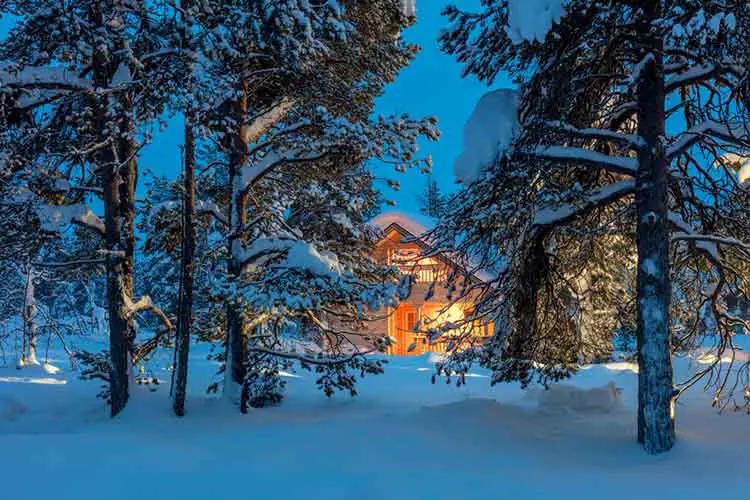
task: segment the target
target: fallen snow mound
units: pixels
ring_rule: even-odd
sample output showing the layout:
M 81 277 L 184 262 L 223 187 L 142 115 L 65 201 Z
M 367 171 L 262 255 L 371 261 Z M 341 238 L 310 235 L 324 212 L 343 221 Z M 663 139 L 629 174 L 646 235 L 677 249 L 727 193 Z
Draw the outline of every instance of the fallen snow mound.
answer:
M 621 392 L 611 380 L 607 385 L 593 388 L 583 388 L 567 384 L 553 384 L 548 389 L 536 388 L 528 390 L 531 397 L 537 400 L 539 411 L 547 413 L 610 413 L 616 410 L 621 405 Z

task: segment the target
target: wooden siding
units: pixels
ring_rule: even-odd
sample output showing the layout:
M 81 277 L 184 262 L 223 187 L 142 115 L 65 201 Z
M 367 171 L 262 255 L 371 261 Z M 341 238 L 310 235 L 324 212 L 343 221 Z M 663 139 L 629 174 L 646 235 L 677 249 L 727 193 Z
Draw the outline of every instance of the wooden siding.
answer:
M 396 339 L 396 345 L 389 350 L 389 354 L 398 355 L 418 355 L 430 352 L 445 352 L 450 341 L 449 337 L 433 344 L 429 343 L 425 335 L 414 331 L 420 321 L 422 330 L 429 327 L 428 319 L 434 319 L 451 304 L 445 284 L 448 275 L 453 269 L 442 260 L 421 257 L 427 245 L 412 240 L 415 235 L 411 235 L 404 229 L 392 224 L 387 230 L 384 238 L 375 249 L 374 258 L 379 262 L 398 267 L 402 273 L 412 275 L 415 279 L 410 296 L 406 299 L 394 310 L 383 311 L 388 317 L 386 321 L 373 326 L 369 329 L 376 335 L 388 335 Z M 478 339 L 488 337 L 492 331 L 492 325 L 476 325 L 476 333 L 472 332 Z M 450 307 L 453 313 L 457 307 L 464 314 L 473 309 L 473 304 L 470 300 Z M 432 297 L 426 298 L 427 292 L 435 282 Z M 385 326 L 385 331 L 380 330 Z
M 394 224 L 388 228 L 383 239 L 374 250 L 373 256 L 378 262 L 398 267 L 402 273 L 415 275 L 415 282 L 412 286 L 410 296 L 402 301 L 398 307 L 373 311 L 380 319 L 367 323 L 362 335 L 349 336 L 349 341 L 363 350 L 371 350 L 372 343 L 365 340 L 365 336 L 375 337 L 392 336 L 397 343 L 389 349 L 388 354 L 397 355 L 418 355 L 431 352 L 445 352 L 450 345 L 450 335 L 446 334 L 439 342 L 429 343 L 425 334 L 413 331 L 418 327 L 424 330 L 437 325 L 439 321 L 444 321 L 445 310 L 451 307 L 447 314 L 459 314 L 461 318 L 475 307 L 471 299 L 458 304 L 453 304 L 447 293 L 445 282 L 449 273 L 454 270 L 443 260 L 421 258 L 427 245 L 414 241 L 403 242 L 407 238 L 414 238 L 405 229 L 398 227 Z M 492 325 L 477 325 L 470 334 L 479 342 L 485 339 L 492 333 Z M 426 299 L 427 293 L 434 281 L 435 285 L 432 296 Z M 332 325 L 337 325 L 337 318 L 327 318 Z M 459 279 L 458 286 L 463 286 Z M 345 329 L 355 329 L 351 326 Z

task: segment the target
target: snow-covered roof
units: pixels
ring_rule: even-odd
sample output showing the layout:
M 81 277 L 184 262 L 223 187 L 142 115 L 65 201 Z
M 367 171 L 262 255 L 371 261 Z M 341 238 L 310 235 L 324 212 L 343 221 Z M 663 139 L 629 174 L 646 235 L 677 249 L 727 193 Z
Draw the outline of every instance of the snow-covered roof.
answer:
M 425 235 L 435 223 L 432 220 L 423 216 L 416 216 L 408 215 L 404 213 L 395 211 L 382 213 L 373 219 L 370 223 L 378 227 L 383 230 L 385 230 L 392 225 L 396 224 L 416 237 L 421 237 Z

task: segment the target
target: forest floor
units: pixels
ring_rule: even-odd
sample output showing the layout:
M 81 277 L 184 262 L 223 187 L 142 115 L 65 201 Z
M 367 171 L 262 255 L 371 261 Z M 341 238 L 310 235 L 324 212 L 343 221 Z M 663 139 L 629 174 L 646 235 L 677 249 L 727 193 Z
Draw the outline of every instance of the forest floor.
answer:
M 327 399 L 315 388 L 313 374 L 288 374 L 288 399 L 279 407 L 253 411 L 243 417 L 227 403 L 205 393 L 218 365 L 206 359 L 206 347 L 192 346 L 187 416 L 181 419 L 171 416 L 168 388 L 168 352 L 153 360 L 154 375 L 166 382 L 155 391 L 138 385 L 124 414 L 111 420 L 101 400 L 95 399 L 100 383 L 79 381 L 66 360 L 51 353 L 50 364 L 60 369 L 0 367 L 0 499 L 52 498 L 56 500 L 233 499 L 517 499 L 550 498 L 655 499 L 732 498 L 746 494 L 750 448 L 750 415 L 738 412 L 719 415 L 710 405 L 710 396 L 697 386 L 681 400 L 677 408 L 679 443 L 671 453 L 647 457 L 635 441 L 635 366 L 625 362 L 586 367 L 569 382 L 581 387 L 599 387 L 611 380 L 623 389 L 623 405 L 612 413 L 552 413 L 539 410 L 533 397 L 512 384 L 489 387 L 487 376 L 481 369 L 471 374 L 465 387 L 430 383 L 433 367 L 429 357 L 392 358 L 385 374 L 363 380 L 358 398 L 340 395 Z M 695 360 L 681 359 L 675 363 L 678 377 L 695 369 Z

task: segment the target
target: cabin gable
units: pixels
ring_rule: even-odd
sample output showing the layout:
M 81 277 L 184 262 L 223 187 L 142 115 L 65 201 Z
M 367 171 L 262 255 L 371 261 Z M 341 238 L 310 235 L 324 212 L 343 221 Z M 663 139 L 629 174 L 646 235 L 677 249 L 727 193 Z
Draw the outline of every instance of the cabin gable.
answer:
M 474 303 L 470 296 L 455 303 L 448 295 L 447 279 L 450 273 L 458 274 L 456 285 L 459 289 L 463 284 L 463 273 L 457 272 L 457 267 L 445 258 L 424 255 L 430 250 L 429 245 L 420 238 L 422 234 L 414 234 L 398 222 L 391 222 L 383 229 L 384 235 L 374 250 L 373 257 L 379 263 L 397 267 L 403 275 L 412 275 L 413 281 L 410 295 L 396 308 L 387 308 L 385 320 L 378 325 L 378 329 L 396 340 L 396 345 L 389 350 L 390 354 L 405 355 L 412 354 L 416 355 L 428 352 L 444 352 L 450 342 L 450 335 L 446 335 L 440 342 L 431 344 L 427 340 L 427 336 L 417 330 L 424 331 L 446 323 L 460 322 L 474 309 Z M 480 339 L 488 337 L 492 330 L 492 325 L 477 325 L 471 327 L 471 336 Z

